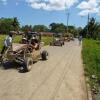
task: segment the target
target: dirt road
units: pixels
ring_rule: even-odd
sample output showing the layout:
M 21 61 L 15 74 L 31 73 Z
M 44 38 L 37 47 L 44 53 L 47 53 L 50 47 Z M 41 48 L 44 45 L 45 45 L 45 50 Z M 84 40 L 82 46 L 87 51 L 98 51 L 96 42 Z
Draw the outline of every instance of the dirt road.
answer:
M 78 45 L 78 41 L 74 40 L 76 41 L 72 42 L 74 41 L 66 43 L 65 46 L 61 47 L 58 47 L 48 46 L 44 48 L 47 49 L 49 53 L 49 57 L 47 61 L 40 61 L 34 64 L 31 71 L 27 73 L 19 73 L 16 69 L 12 69 L 6 70 L 0 69 L 0 100 L 87 100 L 87 95 L 85 83 L 83 67 L 82 68 L 81 51 L 81 46 Z

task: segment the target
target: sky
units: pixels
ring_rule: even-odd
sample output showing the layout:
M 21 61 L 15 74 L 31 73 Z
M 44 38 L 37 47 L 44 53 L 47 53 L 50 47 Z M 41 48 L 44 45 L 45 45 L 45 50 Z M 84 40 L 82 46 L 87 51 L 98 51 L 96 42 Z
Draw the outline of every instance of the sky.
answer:
M 47 26 L 51 23 L 53 22 L 58 23 L 65 23 L 63 24 L 67 25 L 67 16 L 69 13 L 69 25 L 75 25 L 77 27 L 84 27 L 87 23 L 88 15 L 89 13 L 90 17 L 95 17 L 98 22 L 100 22 L 100 0 L 0 0 L 0 19 L 1 17 L 8 18 L 17 17 L 19 21 L 21 26 L 24 25 L 28 24 L 29 25 L 35 25 L 42 24 Z

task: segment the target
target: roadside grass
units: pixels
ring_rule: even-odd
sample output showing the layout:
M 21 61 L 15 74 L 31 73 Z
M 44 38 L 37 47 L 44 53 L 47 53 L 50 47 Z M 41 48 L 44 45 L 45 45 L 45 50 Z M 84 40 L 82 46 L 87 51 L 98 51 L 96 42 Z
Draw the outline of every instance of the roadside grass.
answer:
M 52 42 L 52 37 L 46 36 L 42 36 L 42 40 L 44 43 L 44 45 L 49 45 L 50 43 L 51 40 Z M 22 38 L 22 36 L 20 35 L 14 35 L 13 42 L 14 43 L 20 43 L 20 42 Z M 4 43 L 4 38 L 5 40 L 6 35 L 0 35 L 0 52 Z
M 7 35 L 0 35 L 0 52 L 3 45 L 3 42 L 6 36 Z
M 13 40 L 14 43 L 20 43 L 22 38 L 22 36 L 20 35 L 15 35 L 14 39 Z
M 45 45 L 49 45 L 50 43 L 53 39 L 52 37 L 48 36 L 43 36 L 42 38 L 42 42 L 43 41 Z
M 85 71 L 87 76 L 88 76 L 90 85 L 91 85 L 91 90 L 92 88 L 93 92 L 98 92 L 98 91 L 100 87 L 100 41 L 98 41 L 90 39 L 84 39 L 83 42 L 83 50 L 82 51 L 83 63 L 85 67 Z

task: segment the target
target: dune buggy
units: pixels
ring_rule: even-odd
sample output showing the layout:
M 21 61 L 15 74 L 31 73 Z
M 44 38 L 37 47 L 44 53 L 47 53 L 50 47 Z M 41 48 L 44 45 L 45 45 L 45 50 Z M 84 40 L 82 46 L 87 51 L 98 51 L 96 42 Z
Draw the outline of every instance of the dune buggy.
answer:
M 62 35 L 58 34 L 57 35 L 53 34 L 53 41 L 51 42 L 50 43 L 51 46 L 63 46 L 64 44 L 64 38 L 63 40 Z
M 8 61 L 14 61 L 20 63 L 22 66 L 22 70 L 25 72 L 27 72 L 31 70 L 33 62 L 35 62 L 39 60 L 39 59 L 46 60 L 47 60 L 47 58 L 48 54 L 46 50 L 41 51 L 40 42 L 40 40 L 37 41 L 39 41 L 38 44 L 38 49 L 34 49 L 32 46 L 31 41 L 32 39 L 28 40 L 26 40 L 26 44 L 24 40 L 24 43 L 20 44 L 21 43 L 17 44 L 11 44 L 13 45 L 9 47 L 5 52 L 2 57 L 2 64 L 6 63 Z M 36 34 L 32 34 L 34 35 L 35 35 L 36 37 L 40 35 Z M 29 33 L 31 34 L 33 33 Z

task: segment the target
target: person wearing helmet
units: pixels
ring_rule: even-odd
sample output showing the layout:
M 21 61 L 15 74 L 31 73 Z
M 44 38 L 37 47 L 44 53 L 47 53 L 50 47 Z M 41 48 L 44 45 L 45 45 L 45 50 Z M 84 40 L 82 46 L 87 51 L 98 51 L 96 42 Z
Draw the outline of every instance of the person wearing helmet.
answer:
M 35 38 L 37 37 L 33 37 L 31 40 L 31 42 L 33 49 L 38 50 L 39 48 L 39 44 L 37 39 Z

